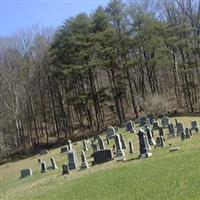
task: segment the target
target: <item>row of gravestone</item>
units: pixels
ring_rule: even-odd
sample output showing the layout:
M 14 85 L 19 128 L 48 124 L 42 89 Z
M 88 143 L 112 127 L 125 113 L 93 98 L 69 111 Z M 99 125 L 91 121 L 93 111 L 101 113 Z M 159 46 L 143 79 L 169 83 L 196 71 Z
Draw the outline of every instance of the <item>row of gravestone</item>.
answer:
M 152 155 L 150 152 L 152 146 L 158 146 L 165 147 L 165 141 L 162 127 L 158 126 L 159 134 L 159 138 L 158 136 L 155 143 L 153 136 L 153 132 L 150 127 L 146 123 L 145 129 L 140 129 L 138 133 L 140 153 L 140 157 L 143 158 L 148 157 Z M 95 144 L 93 139 L 91 146 L 93 150 L 92 156 L 94 160 L 92 164 L 97 164 L 112 160 L 113 159 L 113 155 L 111 150 L 105 148 L 104 142 L 102 138 L 98 136 L 95 140 L 97 140 L 99 144 Z M 117 160 L 126 160 L 125 155 L 123 149 L 127 148 L 125 141 L 121 134 L 116 134 L 114 128 L 110 126 L 107 130 L 107 143 L 109 146 L 109 139 L 114 139 L 115 143 L 113 150 L 116 156 Z M 78 164 L 76 153 L 72 148 L 72 144 L 69 139 L 66 146 L 61 148 L 61 153 L 62 153 L 67 151 L 68 159 L 68 164 L 62 164 L 63 174 L 68 174 L 70 170 L 77 168 Z M 169 132 L 171 134 L 174 136 L 176 131 L 178 136 L 180 134 L 182 141 L 186 138 L 190 138 L 192 134 L 191 135 L 191 131 L 194 130 L 198 133 L 199 126 L 197 121 L 192 121 L 191 124 L 192 128 L 189 130 L 188 128 L 184 128 L 182 124 L 177 122 L 175 128 L 173 124 L 168 124 Z M 87 141 L 83 139 L 83 150 L 81 154 L 81 164 L 80 168 L 85 169 L 89 167 L 84 151 L 87 151 L 88 149 Z M 21 178 L 26 177 L 24 176 L 32 175 L 32 169 L 25 169 L 21 171 Z M 136 131 L 134 124 L 130 120 L 127 125 L 127 130 L 132 132 L 133 128 L 135 133 Z M 47 171 L 47 169 L 45 161 L 41 161 L 41 171 L 42 173 Z M 54 158 L 51 157 L 52 169 L 58 169 Z M 133 153 L 133 147 L 131 142 L 129 140 L 129 153 Z M 49 152 L 46 150 L 40 151 L 40 155 L 46 154 Z M 172 151 L 174 150 L 172 147 Z
M 176 119 L 176 125 L 170 124 L 169 123 L 168 129 L 169 127 L 169 132 L 172 136 L 173 137 L 180 136 L 182 140 L 187 139 L 185 138 L 190 138 L 192 136 L 192 132 L 193 130 L 197 133 L 198 133 L 199 127 L 198 122 L 196 121 L 191 121 L 191 128 L 189 129 L 188 127 L 184 127 L 182 123 L 178 122 L 177 121 Z

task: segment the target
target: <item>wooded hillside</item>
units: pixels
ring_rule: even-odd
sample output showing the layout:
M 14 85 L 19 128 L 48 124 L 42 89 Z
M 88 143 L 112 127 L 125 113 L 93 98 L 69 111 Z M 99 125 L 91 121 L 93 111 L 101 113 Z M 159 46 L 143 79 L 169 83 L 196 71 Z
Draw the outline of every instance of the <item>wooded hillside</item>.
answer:
M 90 15 L 83 13 L 67 20 L 57 30 L 36 27 L 16 33 L 11 37 L 0 38 L 0 156 L 8 158 L 11 153 L 18 151 L 27 154 L 38 149 L 43 145 L 59 143 L 68 138 L 76 139 L 81 135 L 85 137 L 105 129 L 110 124 L 121 124 L 131 118 L 137 118 L 146 113 L 152 113 L 156 114 L 177 111 L 194 112 L 199 110 L 200 100 L 200 0 L 170 0 L 158 1 L 154 0 L 138 1 L 131 1 L 125 4 L 119 0 L 112 0 L 105 8 L 99 7 Z

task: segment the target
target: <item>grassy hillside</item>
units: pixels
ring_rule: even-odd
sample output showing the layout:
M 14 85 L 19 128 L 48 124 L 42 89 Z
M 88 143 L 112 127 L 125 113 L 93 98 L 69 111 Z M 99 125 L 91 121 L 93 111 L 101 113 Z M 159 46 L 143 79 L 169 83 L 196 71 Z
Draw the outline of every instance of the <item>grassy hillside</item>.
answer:
M 126 139 L 132 139 L 134 146 L 135 152 L 132 156 L 126 151 L 127 162 L 118 162 L 115 160 L 100 165 L 92 166 L 87 170 L 81 171 L 74 171 L 69 175 L 61 176 L 61 165 L 67 162 L 67 157 L 66 153 L 60 154 L 60 148 L 50 151 L 48 155 L 42 156 L 35 156 L 28 159 L 10 163 L 0 166 L 0 175 L 1 179 L 0 188 L 0 199 L 5 200 L 9 199 L 22 200 L 28 199 L 55 200 L 59 199 L 84 200 L 116 199 L 157 200 L 191 200 L 200 199 L 200 148 L 200 133 L 193 136 L 192 138 L 182 142 L 179 138 L 173 139 L 167 137 L 168 129 L 165 130 L 165 135 L 167 139 L 167 147 L 153 149 L 153 156 L 143 160 L 137 159 L 138 155 L 138 139 L 136 135 L 126 132 L 124 128 L 119 130 Z M 59 169 L 55 171 L 51 170 L 44 174 L 40 174 L 40 167 L 37 161 L 39 157 L 44 160 L 50 165 L 50 156 L 54 156 Z M 21 168 L 32 168 L 33 172 L 33 176 L 22 179 L 19 179 Z M 193 119 L 200 121 L 199 117 L 179 117 L 177 120 L 183 122 L 186 126 L 190 127 L 190 121 Z M 79 159 L 82 148 L 82 141 L 72 147 L 74 147 L 78 153 Z M 169 152 L 170 144 L 173 146 L 181 146 L 180 150 L 176 152 Z M 91 166 L 91 150 L 86 153 Z M 112 149 L 112 142 L 108 147 Z M 174 124 L 174 119 L 171 120 Z

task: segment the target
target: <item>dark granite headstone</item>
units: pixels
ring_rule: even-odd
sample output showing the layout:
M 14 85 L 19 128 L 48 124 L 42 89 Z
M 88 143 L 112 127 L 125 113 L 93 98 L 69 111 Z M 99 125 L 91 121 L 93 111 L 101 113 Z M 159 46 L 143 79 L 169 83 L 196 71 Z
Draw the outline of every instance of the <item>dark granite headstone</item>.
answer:
M 40 150 L 39 154 L 42 155 L 48 154 L 48 150 L 47 149 L 43 149 L 41 150 Z
M 94 162 L 93 160 L 92 165 L 103 163 L 109 161 L 111 161 L 113 158 L 112 151 L 109 149 L 105 149 L 103 150 L 97 151 L 93 153 Z
M 173 124 L 171 122 L 168 126 L 169 132 L 172 136 L 172 137 L 176 137 L 176 130 Z
M 70 174 L 70 172 L 68 164 L 63 164 L 62 167 L 62 175 L 69 174 Z
M 159 122 L 155 120 L 153 122 L 153 130 L 155 130 L 159 129 Z
M 159 132 L 159 136 L 164 136 L 163 128 L 161 127 L 158 128 Z
M 68 146 L 63 146 L 65 147 L 61 147 L 60 152 L 61 153 L 67 152 L 68 150 Z
M 21 172 L 21 174 L 20 178 L 23 178 L 27 176 L 31 176 L 32 174 L 32 170 L 30 169 L 22 169 Z

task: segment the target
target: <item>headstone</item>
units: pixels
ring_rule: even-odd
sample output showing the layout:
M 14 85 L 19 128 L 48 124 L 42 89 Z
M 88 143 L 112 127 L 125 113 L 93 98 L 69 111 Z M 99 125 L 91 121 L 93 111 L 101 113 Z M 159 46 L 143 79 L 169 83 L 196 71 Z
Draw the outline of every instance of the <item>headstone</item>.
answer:
M 176 130 L 173 124 L 171 122 L 168 126 L 169 132 L 172 136 L 172 137 L 176 137 Z
M 159 122 L 155 120 L 153 122 L 153 130 L 157 130 L 159 127 Z
M 116 147 L 114 143 L 113 145 L 112 152 L 116 152 Z
M 111 139 L 113 138 L 115 134 L 115 130 L 114 127 L 110 126 L 109 126 L 106 131 L 107 137 Z
M 149 126 L 150 127 L 153 122 L 150 122 L 152 121 L 148 118 L 147 117 L 145 125 Z
M 109 161 L 111 161 L 113 158 L 112 151 L 109 149 L 105 149 L 103 150 L 97 151 L 93 153 L 94 162 L 93 160 L 92 165 L 103 163 Z
M 184 128 L 181 133 L 181 139 L 184 140 L 185 140 L 186 136 L 185 128 Z
M 69 174 L 70 174 L 70 172 L 68 164 L 63 164 L 62 167 L 62 175 Z
M 150 127 L 146 126 L 145 127 L 145 132 L 147 133 L 148 141 L 150 145 L 154 145 L 155 147 L 156 144 L 153 138 L 152 131 Z
M 177 129 L 177 136 L 180 136 L 184 129 L 183 125 L 181 124 L 183 123 L 177 123 L 176 127 Z
M 185 137 L 188 138 L 186 139 L 191 138 L 191 130 L 190 132 L 189 128 L 185 128 Z
M 86 156 L 84 151 L 82 151 L 81 154 L 81 167 L 79 168 L 83 169 L 87 169 L 89 167 L 88 163 L 86 159 Z
M 169 117 L 165 116 L 164 116 L 161 121 L 162 121 L 162 124 L 163 128 L 168 128 L 168 126 L 170 123 Z
M 47 149 L 43 149 L 41 150 L 40 150 L 39 154 L 42 155 L 48 154 L 48 150 Z
M 63 146 L 65 147 L 61 147 L 60 152 L 61 153 L 67 152 L 68 150 L 68 146 Z
M 93 153 L 99 150 L 98 148 L 98 144 L 97 144 L 92 140 L 91 146 L 93 151 Z
M 29 167 L 29 169 L 23 169 L 21 170 L 21 174 L 20 178 L 25 178 L 23 177 L 31 176 L 32 175 L 32 171 Z
M 118 135 L 120 135 L 120 139 L 122 147 L 122 149 L 126 149 L 127 147 L 126 143 L 123 136 L 120 134 Z
M 109 138 L 106 138 L 107 144 L 108 146 L 110 143 Z
M 149 121 L 149 125 L 147 126 L 149 126 L 154 123 L 152 122 L 156 119 L 155 118 L 153 114 L 149 114 L 148 116 L 147 114 L 147 118 Z
M 187 139 L 192 137 L 191 130 L 189 128 L 185 128 L 185 138 L 187 138 Z
M 196 132 L 197 133 L 199 129 L 199 125 L 197 121 L 192 121 L 191 124 L 191 128 L 192 126 L 191 130 L 195 130 Z
M 149 141 L 147 135 L 146 135 L 144 139 L 145 143 L 146 144 L 149 151 L 151 150 L 151 145 L 150 147 Z M 146 133 L 145 132 L 145 134 L 146 134 Z
M 175 124 L 177 127 L 178 121 L 175 117 Z
M 41 173 L 43 173 L 47 172 L 47 168 L 46 163 L 47 162 L 43 161 L 41 163 Z
M 86 151 L 88 150 L 87 144 L 85 140 L 83 140 L 83 150 Z
M 170 152 L 178 151 L 180 148 L 181 147 L 172 147 L 171 149 L 170 147 Z
M 123 151 L 120 139 L 120 137 L 117 133 L 114 137 L 116 149 L 116 154 L 115 152 L 117 159 L 118 160 L 122 160 L 122 161 L 126 160 L 124 156 L 125 156 L 124 151 Z
M 100 151 L 101 150 L 105 149 L 104 141 L 103 141 L 102 137 L 99 137 L 97 141 L 98 141 L 99 147 Z
M 162 127 L 158 127 L 159 132 L 159 136 L 164 136 L 163 128 Z
M 160 146 L 161 141 L 160 143 L 160 137 L 157 137 L 156 140 L 156 146 Z
M 67 156 L 68 154 L 68 162 L 69 170 L 72 170 L 77 168 L 78 164 L 76 153 L 74 150 L 70 150 L 72 151 L 68 151 Z
M 135 126 L 133 122 L 133 121 L 130 120 L 127 124 L 127 131 L 132 132 L 130 133 L 135 133 L 136 131 Z
M 128 142 L 129 146 L 129 153 L 133 154 L 132 153 L 134 152 L 133 145 L 131 141 Z
M 141 117 L 139 120 L 140 126 L 145 126 L 145 125 L 147 122 L 147 118 L 145 117 Z
M 140 159 L 141 158 L 145 158 L 151 156 L 153 155 L 149 152 L 148 142 L 147 144 L 148 140 L 146 133 L 141 129 L 140 129 L 137 135 L 138 135 L 139 141 Z
M 163 136 L 160 136 L 160 147 L 165 147 L 165 140 Z
M 68 151 L 69 151 L 73 150 L 71 140 L 69 140 L 67 141 Z
M 51 161 L 52 168 L 53 170 L 57 169 L 57 166 L 54 158 L 53 157 L 50 159 Z

